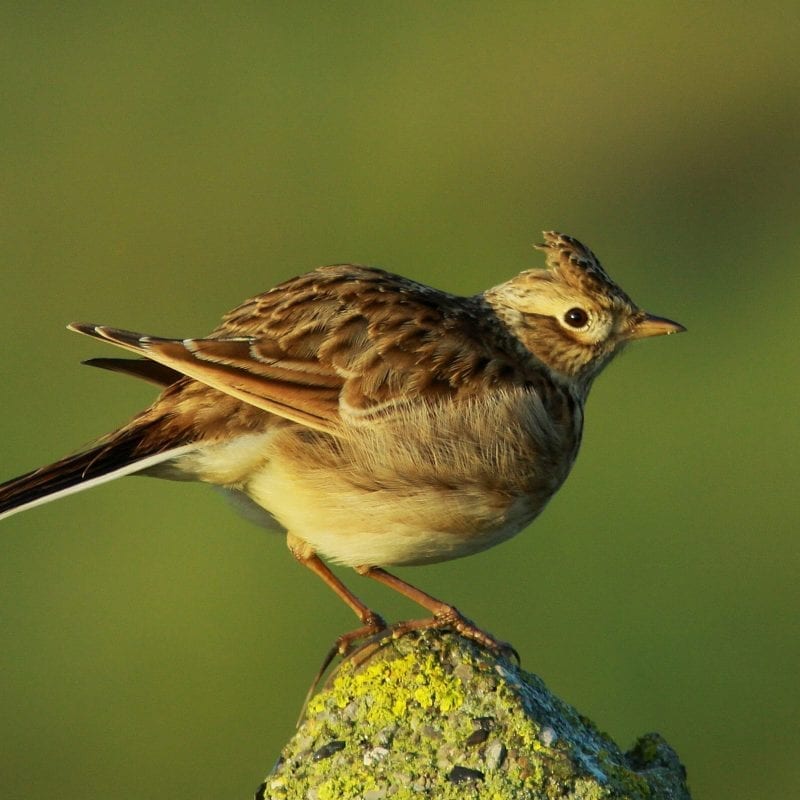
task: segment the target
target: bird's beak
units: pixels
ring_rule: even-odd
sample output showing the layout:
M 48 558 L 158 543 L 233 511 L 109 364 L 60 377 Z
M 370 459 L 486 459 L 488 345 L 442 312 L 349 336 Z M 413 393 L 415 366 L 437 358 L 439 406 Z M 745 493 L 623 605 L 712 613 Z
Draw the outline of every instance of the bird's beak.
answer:
M 627 339 L 632 340 L 672 334 L 687 331 L 684 326 L 668 319 L 644 313 L 645 314 L 637 319 L 628 334 Z

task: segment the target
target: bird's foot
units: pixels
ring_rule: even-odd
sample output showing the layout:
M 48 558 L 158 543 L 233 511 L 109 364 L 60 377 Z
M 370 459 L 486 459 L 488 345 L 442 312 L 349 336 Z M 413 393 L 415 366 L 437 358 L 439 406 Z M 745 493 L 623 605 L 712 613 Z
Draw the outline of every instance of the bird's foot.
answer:
M 384 631 L 390 630 L 390 627 L 381 616 L 370 611 L 368 616 L 363 620 L 363 624 L 358 628 L 339 636 L 335 641 L 332 647 L 325 668 L 329 663 L 337 654 L 344 658 L 352 651 L 354 643 L 362 641 Z
M 409 620 L 393 624 L 390 628 L 393 638 L 398 638 L 409 632 L 430 629 L 451 629 L 497 655 L 508 658 L 510 657 L 521 663 L 520 655 L 511 644 L 497 639 L 467 618 L 453 606 L 446 606 L 429 618 L 414 620 Z

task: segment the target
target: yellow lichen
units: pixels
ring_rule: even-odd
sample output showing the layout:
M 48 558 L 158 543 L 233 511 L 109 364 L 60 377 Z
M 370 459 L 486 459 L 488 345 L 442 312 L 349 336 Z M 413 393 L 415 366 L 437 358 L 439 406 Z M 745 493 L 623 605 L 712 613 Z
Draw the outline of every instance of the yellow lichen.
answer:
M 361 797 L 367 791 L 376 788 L 375 780 L 370 775 L 347 773 L 341 773 L 319 784 L 316 790 L 318 800 L 343 800 Z
M 405 717 L 410 707 L 417 706 L 430 712 L 445 713 L 458 709 L 463 703 L 465 696 L 461 680 L 445 671 L 437 659 L 430 655 L 421 660 L 412 652 L 401 658 L 375 661 L 360 670 L 355 670 L 348 664 L 344 664 L 338 672 L 330 688 L 316 696 L 309 704 L 309 715 L 319 714 L 329 703 L 341 709 L 354 700 L 366 704 L 365 720 L 378 727 Z

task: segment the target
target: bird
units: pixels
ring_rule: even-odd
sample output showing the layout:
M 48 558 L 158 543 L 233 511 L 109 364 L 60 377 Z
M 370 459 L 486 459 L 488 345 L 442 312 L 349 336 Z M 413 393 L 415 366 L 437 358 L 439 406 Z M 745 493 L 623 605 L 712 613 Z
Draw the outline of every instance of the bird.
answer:
M 245 516 L 285 535 L 291 555 L 317 575 L 354 611 L 361 625 L 336 641 L 343 654 L 357 639 L 389 629 L 396 634 L 431 627 L 450 628 L 490 648 L 501 644 L 454 607 L 387 571 L 387 567 L 428 564 L 475 554 L 515 536 L 537 517 L 568 476 L 580 447 L 586 399 L 597 375 L 630 341 L 685 331 L 681 324 L 645 312 L 611 279 L 590 249 L 568 235 L 546 230 L 541 246 L 546 263 L 474 296 L 458 296 L 376 268 L 352 264 L 328 265 L 287 281 L 231 310 L 210 334 L 202 338 L 162 338 L 96 324 L 72 323 L 67 328 L 122 348 L 135 357 L 91 359 L 84 363 L 155 383 L 162 391 L 150 406 L 85 449 L 0 485 L 0 519 L 128 474 L 200 481 L 219 487 Z M 430 617 L 388 625 L 335 575 L 326 562 L 342 564 L 393 589 L 428 610 Z

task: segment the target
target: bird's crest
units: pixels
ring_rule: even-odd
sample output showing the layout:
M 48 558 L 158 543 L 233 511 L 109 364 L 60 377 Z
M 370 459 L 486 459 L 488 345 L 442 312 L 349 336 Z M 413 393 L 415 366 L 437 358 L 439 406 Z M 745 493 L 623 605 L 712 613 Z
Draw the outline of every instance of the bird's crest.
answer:
M 634 305 L 630 298 L 608 275 L 593 252 L 574 237 L 554 231 L 543 231 L 544 243 L 534 246 L 546 253 L 546 263 L 548 268 L 562 276 L 569 282 L 590 290 L 593 294 L 598 291 L 610 294 L 629 304 Z

